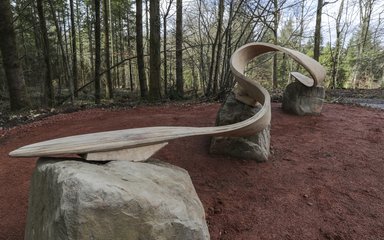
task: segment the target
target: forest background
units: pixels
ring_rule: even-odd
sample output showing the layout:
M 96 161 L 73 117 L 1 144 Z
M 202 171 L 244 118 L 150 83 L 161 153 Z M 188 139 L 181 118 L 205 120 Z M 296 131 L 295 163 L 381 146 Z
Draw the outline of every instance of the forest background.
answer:
M 379 0 L 257 0 L 253 1 L 239 0 L 169 0 L 165 1 L 145 0 L 0 0 L 0 101 L 2 105 L 13 110 L 46 106 L 52 107 L 67 103 L 71 104 L 98 103 L 117 101 L 144 100 L 155 101 L 171 99 L 200 98 L 221 99 L 234 85 L 229 66 L 230 57 L 236 49 L 249 42 L 266 42 L 276 44 L 304 52 L 320 62 L 327 69 L 326 88 L 384 88 L 384 2 Z M 269 89 L 282 89 L 292 80 L 289 73 L 293 71 L 303 71 L 296 63 L 282 53 L 270 53 L 258 58 L 249 64 L 246 73 Z

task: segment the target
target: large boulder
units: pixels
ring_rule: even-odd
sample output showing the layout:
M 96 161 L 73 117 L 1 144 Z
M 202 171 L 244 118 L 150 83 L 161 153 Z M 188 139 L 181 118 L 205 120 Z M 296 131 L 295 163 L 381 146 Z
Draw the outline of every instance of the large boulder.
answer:
M 299 82 L 296 81 L 289 84 L 286 88 L 283 95 L 282 107 L 284 111 L 298 115 L 316 115 L 321 113 L 324 101 L 325 96 L 325 92 L 324 88 L 320 86 L 314 87 L 308 87 Z
M 254 160 L 259 162 L 263 162 L 267 161 L 270 154 L 270 126 L 259 133 L 252 136 L 242 137 L 213 137 L 211 141 L 210 152 L 214 154 L 220 154 L 238 158 Z M 261 109 L 261 105 L 256 105 L 255 107 L 248 105 L 236 100 L 234 93 L 230 93 L 218 113 L 216 121 L 217 126 L 232 124 L 245 120 L 253 116 Z
M 155 240 L 168 239 L 209 239 L 209 234 L 205 220 L 205 212 L 187 172 L 180 168 L 154 160 L 143 162 L 113 161 L 104 163 L 97 163 L 67 160 L 39 159 L 32 178 L 25 239 L 96 239 L 133 240 L 138 239 Z

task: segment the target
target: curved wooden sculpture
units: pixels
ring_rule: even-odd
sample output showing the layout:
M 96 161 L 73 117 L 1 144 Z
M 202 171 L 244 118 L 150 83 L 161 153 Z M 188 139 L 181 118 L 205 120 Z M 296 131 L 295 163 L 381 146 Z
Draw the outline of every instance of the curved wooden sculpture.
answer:
M 324 80 L 325 76 L 325 70 L 320 64 L 311 58 L 297 51 L 266 43 L 251 43 L 241 47 L 232 55 L 230 64 L 233 75 L 238 84 L 235 91 L 237 100 L 250 105 L 254 105 L 259 103 L 263 106 L 254 116 L 244 121 L 234 124 L 224 126 L 212 127 L 151 127 L 130 129 L 95 133 L 66 137 L 37 143 L 25 146 L 11 152 L 9 156 L 16 157 L 34 157 L 49 156 L 63 154 L 78 154 L 82 156 L 87 160 L 120 160 L 139 161 L 147 159 L 160 149 L 166 145 L 169 140 L 191 136 L 204 135 L 227 136 L 249 136 L 259 132 L 265 128 L 270 124 L 271 116 L 271 109 L 270 96 L 267 90 L 257 83 L 244 75 L 244 70 L 248 62 L 257 56 L 272 51 L 280 51 L 288 55 L 301 65 L 308 71 L 312 78 L 307 77 L 299 73 L 291 73 L 297 80 L 309 87 L 316 86 Z

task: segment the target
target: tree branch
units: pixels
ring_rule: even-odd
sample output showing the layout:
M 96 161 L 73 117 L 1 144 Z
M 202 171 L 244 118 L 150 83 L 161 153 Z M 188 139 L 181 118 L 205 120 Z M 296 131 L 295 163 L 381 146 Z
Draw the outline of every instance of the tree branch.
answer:
M 99 74 L 100 76 L 106 73 L 107 71 L 119 66 L 124 63 L 130 60 L 137 58 L 137 56 L 134 56 L 124 59 L 110 67 L 110 68 L 103 71 Z M 77 93 L 85 88 L 94 82 L 94 80 L 91 80 L 81 87 L 73 92 L 76 93 Z M 198 44 L 200 45 L 195 45 L 186 47 L 182 49 L 182 51 L 187 50 L 193 48 L 199 47 L 202 45 Z M 71 95 L 67 96 L 57 105 L 61 105 L 63 104 L 68 100 L 70 99 Z M 176 52 L 176 49 L 167 49 L 166 52 Z M 143 56 L 145 57 L 149 57 L 149 54 L 147 54 Z M 205 45 L 213 45 L 211 44 L 202 44 Z M 164 51 L 161 51 L 161 53 L 164 53 Z

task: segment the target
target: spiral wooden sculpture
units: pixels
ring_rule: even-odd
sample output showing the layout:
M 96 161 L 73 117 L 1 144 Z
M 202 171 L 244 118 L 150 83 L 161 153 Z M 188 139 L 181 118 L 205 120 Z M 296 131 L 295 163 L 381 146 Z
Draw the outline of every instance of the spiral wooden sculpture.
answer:
M 273 51 L 279 51 L 288 55 L 301 65 L 308 71 L 312 78 L 307 77 L 297 72 L 291 74 L 303 84 L 309 87 L 315 87 L 325 79 L 325 70 L 319 63 L 308 56 L 294 50 L 266 43 L 252 43 L 243 46 L 236 51 L 231 57 L 230 64 L 233 75 L 238 84 L 235 90 L 237 100 L 250 105 L 254 105 L 259 102 L 263 107 L 254 116 L 244 121 L 234 124 L 224 126 L 210 127 L 152 127 L 129 129 L 88 134 L 65 137 L 37 143 L 25 146 L 11 152 L 9 156 L 16 157 L 34 157 L 49 156 L 63 154 L 78 154 L 88 160 L 118 160 L 141 161 L 147 159 L 160 149 L 166 145 L 169 140 L 191 136 L 203 135 L 226 136 L 247 136 L 256 134 L 265 128 L 270 124 L 271 116 L 271 109 L 270 96 L 267 90 L 257 83 L 244 75 L 244 70 L 248 62 L 254 58 L 262 54 Z

